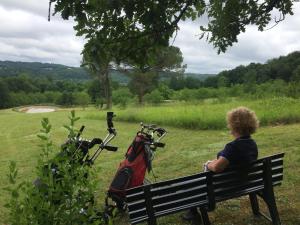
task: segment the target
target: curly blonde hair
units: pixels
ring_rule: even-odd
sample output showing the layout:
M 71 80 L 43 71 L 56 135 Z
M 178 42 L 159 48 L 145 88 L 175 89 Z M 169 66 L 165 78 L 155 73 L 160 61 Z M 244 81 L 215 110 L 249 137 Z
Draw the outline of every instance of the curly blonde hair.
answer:
M 259 126 L 259 122 L 256 116 L 255 112 L 245 107 L 239 107 L 234 109 L 233 109 L 227 113 L 227 125 L 230 130 L 243 136 L 247 136 L 253 134 Z

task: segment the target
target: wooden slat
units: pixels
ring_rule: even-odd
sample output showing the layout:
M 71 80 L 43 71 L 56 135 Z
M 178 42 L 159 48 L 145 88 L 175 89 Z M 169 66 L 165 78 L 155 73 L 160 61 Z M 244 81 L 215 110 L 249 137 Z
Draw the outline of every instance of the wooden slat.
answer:
M 265 159 L 270 158 L 272 162 L 274 162 L 278 160 L 281 160 L 282 162 L 284 155 L 284 153 L 278 153 L 280 154 L 276 154 L 271 156 L 261 158 L 253 162 L 246 166 L 249 167 L 253 167 L 257 164 L 261 164 Z M 234 167 L 227 168 L 224 172 L 220 173 L 219 174 L 219 175 L 223 175 L 223 173 L 234 171 L 236 171 L 238 168 L 240 171 L 241 167 L 239 166 L 232 166 Z
M 165 181 L 160 182 L 152 184 L 152 188 L 155 190 L 155 189 L 163 186 L 167 186 L 184 182 L 188 181 L 197 180 L 205 180 L 208 172 L 202 172 L 204 173 L 200 173 L 184 177 L 182 177 Z
M 143 186 L 141 186 L 132 188 L 126 190 L 126 195 L 130 196 L 136 194 L 143 193 Z
M 235 174 L 231 176 L 232 177 L 225 180 L 218 181 L 214 181 L 213 183 L 214 185 L 214 189 L 218 189 L 218 188 L 235 186 L 237 184 L 243 182 L 256 180 L 260 178 L 263 178 L 263 172 L 262 170 L 260 171 L 254 172 L 246 174 L 243 177 L 243 174 Z M 276 166 L 272 168 L 272 173 L 273 175 L 283 173 L 283 167 L 281 164 L 280 166 Z
M 285 153 L 278 153 L 280 154 L 276 154 L 271 156 L 264 157 L 257 160 L 256 162 L 263 162 L 265 159 L 270 158 L 272 162 L 273 161 L 277 159 L 281 159 L 280 158 L 282 159 L 283 158 Z
M 137 209 L 145 208 L 146 206 L 145 199 L 143 199 L 139 200 L 130 202 L 127 202 L 127 206 L 130 211 L 139 210 Z
M 230 188 L 223 188 L 215 189 L 215 192 L 216 198 L 219 202 L 220 200 L 221 199 L 228 199 L 233 198 L 238 196 L 247 195 L 252 192 L 265 189 L 264 188 L 264 185 L 263 178 L 247 183 L 229 187 Z M 277 173 L 279 174 L 272 175 L 272 179 L 273 185 L 279 185 L 281 182 L 283 178 L 283 177 L 282 173 Z
M 219 181 L 230 179 L 232 179 L 232 177 L 239 175 L 243 173 L 252 173 L 260 171 L 264 170 L 263 169 L 263 164 L 261 163 L 256 163 L 250 167 L 245 167 L 235 168 L 235 170 L 231 170 L 227 171 L 221 173 L 213 174 L 213 180 L 214 182 Z M 272 168 L 275 167 L 283 165 L 283 160 L 281 159 L 276 159 L 270 164 L 272 164 Z
M 136 201 L 142 199 L 144 199 L 145 198 L 144 191 L 142 190 L 140 191 L 139 192 L 127 195 L 126 196 L 126 202 L 131 202 Z M 139 188 L 140 190 L 140 187 Z
M 159 205 L 154 206 L 155 211 L 158 212 L 174 208 L 181 206 L 190 204 L 194 204 L 194 203 L 198 204 L 199 207 L 201 203 L 202 204 L 206 204 L 208 203 L 206 195 L 200 194 L 184 199 L 167 202 Z
M 146 207 L 136 210 L 132 210 L 134 211 L 129 210 L 129 218 L 132 219 L 140 217 L 147 216 L 147 212 Z
M 226 187 L 215 189 L 215 195 L 217 196 L 226 195 L 230 195 L 235 193 L 233 192 L 241 191 L 242 189 L 253 188 L 256 186 L 260 186 L 263 185 L 263 178 L 255 180 L 248 182 L 240 183 L 232 186 Z
M 207 189 L 204 185 L 204 187 L 197 187 L 189 189 L 187 189 L 179 191 L 164 195 L 160 196 L 153 197 L 152 201 L 154 206 L 167 202 L 184 199 L 188 198 L 192 196 L 199 195 L 207 196 Z
M 205 200 L 201 202 L 196 202 L 194 203 L 181 205 L 177 207 L 168 209 L 167 210 L 163 210 L 155 213 L 156 216 L 159 217 L 171 214 L 184 210 L 197 207 L 200 205 L 208 205 L 207 200 Z
M 143 217 L 138 217 L 131 220 L 131 223 L 132 225 L 141 223 L 147 221 L 149 217 L 147 216 L 141 216 Z
M 241 191 L 238 191 L 230 195 L 224 195 L 216 196 L 216 202 L 219 202 L 235 198 L 247 195 L 251 193 L 257 192 L 263 190 L 264 186 L 265 185 L 259 185 L 261 186 L 257 186 L 250 188 L 250 187 Z
M 188 188 L 188 186 L 184 185 L 178 186 L 180 185 L 174 186 L 169 186 L 162 188 L 162 191 L 156 188 L 156 189 L 152 194 L 152 189 L 151 191 L 153 204 L 156 205 L 160 204 L 166 201 L 171 201 L 184 199 L 197 194 L 202 194 L 206 196 L 207 194 L 207 187 L 204 185 L 195 185 L 196 183 L 190 183 L 194 185 L 194 186 L 195 187 Z M 145 201 L 143 200 L 136 200 L 128 202 L 128 207 L 129 211 L 133 211 L 141 209 L 141 208 L 145 208 Z M 140 215 L 140 211 L 138 211 L 137 215 Z
M 192 180 L 205 180 L 206 178 L 206 174 L 209 172 L 202 172 L 204 173 L 200 173 L 184 177 L 177 178 L 155 183 L 152 184 L 152 188 L 155 189 L 161 187 L 179 183 Z M 126 190 L 126 196 L 130 197 L 135 195 L 139 196 L 143 194 L 143 186 L 141 186 L 132 188 Z M 205 181 L 202 182 L 205 183 Z
M 152 195 L 154 196 L 167 194 L 181 190 L 184 190 L 189 188 L 206 186 L 206 180 L 198 180 L 194 179 L 196 180 L 187 181 L 176 184 L 171 185 L 157 188 L 153 188 L 151 191 Z

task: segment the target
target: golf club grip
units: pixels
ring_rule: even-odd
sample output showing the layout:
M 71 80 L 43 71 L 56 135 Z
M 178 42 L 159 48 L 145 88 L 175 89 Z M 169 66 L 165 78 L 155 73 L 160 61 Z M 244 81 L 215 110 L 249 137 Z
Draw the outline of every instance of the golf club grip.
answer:
M 164 148 L 165 147 L 165 143 L 157 142 L 153 145 L 155 145 L 155 147 Z
M 116 152 L 118 149 L 118 147 L 107 145 L 105 147 L 104 145 L 104 149 L 108 150 L 106 151 L 111 151 Z
M 103 140 L 102 142 L 102 139 L 98 138 L 94 138 L 93 140 L 89 142 L 89 148 L 93 148 L 96 144 L 100 144 L 98 145 L 102 144 Z
M 107 124 L 108 128 L 113 128 L 113 124 L 112 120 L 114 116 L 114 113 L 112 112 L 107 112 Z
M 83 131 L 85 127 L 84 125 L 82 126 L 81 127 L 76 137 L 77 138 L 79 138 Z

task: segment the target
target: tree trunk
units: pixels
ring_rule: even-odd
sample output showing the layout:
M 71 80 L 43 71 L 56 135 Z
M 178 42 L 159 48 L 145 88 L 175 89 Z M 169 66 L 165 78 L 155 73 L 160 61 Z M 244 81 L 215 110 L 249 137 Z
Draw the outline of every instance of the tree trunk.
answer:
M 144 91 L 144 89 L 140 86 L 138 94 L 138 100 L 140 105 L 144 104 L 143 103 L 143 98 L 145 94 Z
M 143 103 L 143 96 L 139 94 L 138 97 L 139 104 L 142 105 Z
M 112 94 L 110 82 L 109 75 L 109 71 L 107 67 L 103 72 L 104 72 L 103 75 L 103 80 L 104 90 L 106 105 L 106 109 L 111 109 L 112 107 Z

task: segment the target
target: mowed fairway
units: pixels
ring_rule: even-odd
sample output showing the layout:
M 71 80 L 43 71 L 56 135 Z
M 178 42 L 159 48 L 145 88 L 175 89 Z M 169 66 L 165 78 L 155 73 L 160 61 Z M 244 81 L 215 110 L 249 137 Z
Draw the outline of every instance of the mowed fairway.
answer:
M 68 123 L 68 111 L 38 114 L 27 114 L 14 112 L 10 110 L 0 111 L 0 206 L 0 224 L 6 224 L 7 211 L 3 206 L 8 199 L 8 194 L 1 189 L 8 185 L 7 173 L 10 159 L 16 161 L 19 169 L 19 181 L 35 179 L 34 171 L 39 151 L 37 134 L 40 128 L 40 122 L 43 117 L 49 118 L 53 128 L 52 136 L 58 152 L 59 146 L 66 138 L 67 131 L 61 126 Z M 196 173 L 202 170 L 202 163 L 215 157 L 216 153 L 228 142 L 232 140 L 227 130 L 192 130 L 170 127 L 165 127 L 169 133 L 165 139 L 166 147 L 157 152 L 153 163 L 154 171 L 158 181 Z M 260 149 L 260 157 L 282 152 L 286 152 L 283 185 L 275 189 L 280 216 L 284 225 L 300 225 L 300 123 L 287 125 L 269 126 L 260 128 L 254 136 Z M 115 121 L 115 125 L 118 134 L 112 144 L 120 147 L 117 153 L 105 152 L 100 155 L 95 165 L 96 174 L 95 179 L 99 182 L 97 196 L 99 206 L 103 201 L 105 192 L 115 173 L 119 163 L 123 158 L 126 150 L 139 128 L 139 123 L 128 123 Z M 262 219 L 256 219 L 252 216 L 249 203 L 246 198 L 240 198 L 217 205 L 215 212 L 209 214 L 214 225 L 246 225 L 251 224 L 264 225 L 271 224 Z M 89 115 L 100 115 L 99 119 L 105 117 L 105 111 L 89 110 L 83 111 L 78 109 L 75 113 L 82 118 L 77 122 L 77 127 L 83 124 L 87 127 L 82 136 L 89 138 L 98 137 L 103 138 L 106 133 L 106 121 L 93 119 Z M 188 224 L 181 221 L 180 214 L 166 217 L 159 220 L 160 225 Z M 114 224 L 123 225 L 128 224 L 125 218 L 117 218 Z M 149 180 L 154 180 L 150 173 Z

